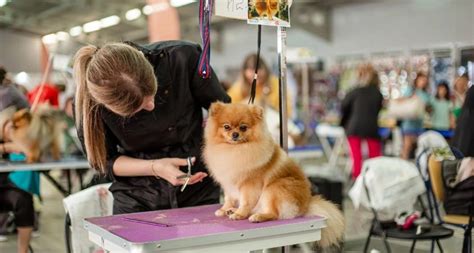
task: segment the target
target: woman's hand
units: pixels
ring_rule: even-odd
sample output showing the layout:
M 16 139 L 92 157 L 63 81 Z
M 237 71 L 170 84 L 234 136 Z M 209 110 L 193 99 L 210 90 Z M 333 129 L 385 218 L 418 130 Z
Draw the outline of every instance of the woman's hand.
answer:
M 153 168 L 158 176 L 164 179 L 174 186 L 185 184 L 186 178 L 182 179 L 176 179 L 180 176 L 185 175 L 179 168 L 180 166 L 188 166 L 187 159 L 174 158 L 165 158 L 156 160 Z M 191 185 L 201 181 L 209 175 L 203 172 L 199 172 L 192 175 L 187 185 Z M 195 163 L 195 158 L 192 158 L 192 163 Z
M 5 151 L 7 153 L 20 153 L 22 152 L 20 148 L 14 143 L 10 142 L 9 142 L 1 144 L 3 146 L 1 150 L 2 152 Z

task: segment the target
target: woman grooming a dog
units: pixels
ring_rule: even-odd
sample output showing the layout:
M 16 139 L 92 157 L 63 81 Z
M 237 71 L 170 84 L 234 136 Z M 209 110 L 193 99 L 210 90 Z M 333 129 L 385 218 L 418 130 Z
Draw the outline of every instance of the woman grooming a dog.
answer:
M 34 216 L 33 199 L 31 194 L 16 187 L 8 178 L 9 173 L 0 173 L 0 211 L 13 211 L 15 216 L 15 223 L 18 233 L 18 253 L 24 253 L 28 252 L 28 248 L 31 238 L 34 222 Z M 11 141 L 11 130 L 12 125 L 10 119 L 14 112 L 19 109 L 28 107 L 28 103 L 25 97 L 12 85 L 4 83 L 7 73 L 5 69 L 0 66 L 0 155 L 3 156 L 9 153 L 19 151 L 18 147 Z
M 218 203 L 219 199 L 219 188 L 207 175 L 207 169 L 200 159 L 203 133 L 203 121 L 202 108 L 208 109 L 211 103 L 218 100 L 226 102 L 231 102 L 214 73 L 207 80 L 201 77 L 197 70 L 201 50 L 198 45 L 186 42 L 172 41 L 141 46 L 130 43 L 113 43 L 98 47 L 90 45 L 82 48 L 75 54 L 74 71 L 77 88 L 75 98 L 75 114 L 78 133 L 91 166 L 112 179 L 113 183 L 110 189 L 114 197 L 113 214 L 128 213 Z M 179 168 L 188 166 L 187 157 L 193 157 L 192 175 L 187 181 L 186 174 Z M 188 186 L 182 191 L 180 186 L 184 184 Z
M 34 214 L 33 195 L 17 187 L 9 178 L 9 173 L 0 173 L 0 211 L 13 211 L 15 218 L 15 223 L 18 233 L 18 253 L 27 253 L 34 225 Z M 14 143 L 10 142 L 11 128 L 11 123 L 6 123 L 15 110 L 11 111 L 10 108 L 0 112 L 0 124 L 2 127 L 0 137 L 0 155 L 3 156 L 12 152 L 19 152 L 19 149 Z

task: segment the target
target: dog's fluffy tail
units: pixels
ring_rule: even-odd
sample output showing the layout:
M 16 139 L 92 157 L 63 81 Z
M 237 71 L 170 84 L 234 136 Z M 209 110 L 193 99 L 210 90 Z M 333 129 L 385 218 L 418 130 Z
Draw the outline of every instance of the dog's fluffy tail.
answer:
M 326 223 L 327 227 L 323 228 L 321 238 L 318 245 L 324 248 L 331 246 L 337 246 L 342 241 L 344 232 L 344 217 L 342 213 L 338 207 L 330 201 L 326 200 L 320 196 L 313 196 L 310 205 L 308 212 L 305 216 L 321 216 L 327 218 Z

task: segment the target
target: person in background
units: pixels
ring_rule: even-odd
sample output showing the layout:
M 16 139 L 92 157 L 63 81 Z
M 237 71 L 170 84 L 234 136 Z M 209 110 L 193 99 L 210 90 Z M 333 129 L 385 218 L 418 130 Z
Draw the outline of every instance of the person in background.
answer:
M 453 138 L 452 145 L 457 148 L 463 153 L 465 157 L 474 157 L 474 129 L 473 125 L 474 119 L 474 86 L 471 86 L 467 91 L 463 106 L 457 121 L 456 125 L 455 134 Z
M 268 105 L 275 111 L 279 111 L 279 81 L 277 77 L 271 74 L 267 64 L 260 58 L 256 91 L 255 104 Z M 230 88 L 227 92 L 231 98 L 233 103 L 245 103 L 249 100 L 252 82 L 254 77 L 257 60 L 257 54 L 251 54 L 246 57 L 241 68 L 241 76 Z M 291 108 L 291 101 L 288 101 L 288 115 L 292 115 Z M 290 94 L 288 94 L 288 100 L 291 98 Z
M 11 76 L 8 75 L 10 74 L 5 72 L 7 72 L 1 65 L 0 68 L 2 68 L 5 73 L 5 75 L 3 78 L 2 84 L 5 85 L 13 86 L 14 87 L 22 94 L 26 97 L 28 93 L 28 91 L 26 87 L 24 85 L 18 84 L 12 81 Z
M 52 106 L 56 108 L 60 107 L 59 106 L 59 95 L 60 91 L 56 86 L 56 85 L 49 83 L 45 83 L 42 91 L 41 92 L 39 99 L 39 103 L 48 103 Z M 37 85 L 36 87 L 31 90 L 28 94 L 28 99 L 30 103 L 34 103 L 35 98 L 39 95 L 41 85 Z
M 28 252 L 28 248 L 33 230 L 34 222 L 34 215 L 33 198 L 31 194 L 17 187 L 9 178 L 9 173 L 0 173 L 0 211 L 13 211 L 18 233 L 18 253 L 24 253 Z M 0 155 L 4 157 L 9 153 L 18 152 L 18 147 L 10 141 L 11 130 L 12 126 L 10 118 L 17 109 L 28 108 L 28 103 L 25 97 L 13 86 L 4 84 L 5 78 L 7 72 L 4 67 L 0 67 Z
M 63 112 L 63 119 L 66 124 L 64 134 L 64 152 L 69 155 L 78 156 L 82 156 L 82 149 L 79 138 L 78 138 L 74 120 L 73 103 L 74 98 L 75 97 L 71 96 L 66 98 L 64 105 Z
M 383 97 L 379 90 L 379 78 L 377 73 L 371 65 L 365 65 L 359 68 L 359 83 L 361 87 L 355 89 L 348 93 L 342 102 L 342 115 L 341 124 L 345 129 L 349 144 L 353 163 L 352 178 L 354 180 L 360 175 L 362 164 L 362 156 L 361 145 L 363 141 L 367 143 L 370 158 L 380 156 L 382 148 L 380 138 L 378 132 L 378 116 L 383 104 Z
M 466 74 L 457 78 L 454 83 L 454 90 L 452 99 L 453 101 L 453 112 L 455 117 L 458 118 L 461 112 L 461 109 L 464 103 L 465 97 L 466 97 L 466 93 L 468 89 L 469 79 L 467 75 L 468 74 Z
M 432 128 L 436 130 L 447 130 L 451 129 L 454 125 L 454 118 L 452 113 L 453 105 L 450 99 L 450 92 L 448 84 L 446 81 L 443 81 L 438 84 L 436 93 L 435 98 L 431 101 L 432 111 L 431 119 L 432 123 Z
M 406 119 L 402 121 L 401 127 L 403 134 L 403 148 L 401 156 L 404 159 L 409 159 L 412 152 L 418 136 L 424 131 L 424 118 L 417 118 L 415 119 Z M 413 84 L 413 88 L 406 91 L 404 95 L 405 98 L 410 98 L 416 96 L 424 102 L 427 107 L 429 107 L 431 100 L 430 95 L 428 92 L 428 87 L 429 83 L 428 77 L 426 74 L 419 72 L 416 77 Z
M 21 109 L 29 107 L 28 101 L 27 101 L 25 96 L 10 82 L 7 79 L 7 71 L 4 67 L 0 66 L 0 111 L 1 111 L 9 107 L 13 106 L 17 109 Z

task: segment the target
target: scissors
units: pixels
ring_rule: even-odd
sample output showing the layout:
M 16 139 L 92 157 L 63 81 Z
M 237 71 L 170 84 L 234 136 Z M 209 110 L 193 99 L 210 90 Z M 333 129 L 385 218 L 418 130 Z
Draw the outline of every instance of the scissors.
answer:
M 187 168 L 187 174 L 182 175 L 177 177 L 177 179 L 185 179 L 185 182 L 181 188 L 181 190 L 179 191 L 183 192 L 187 186 L 189 182 L 192 175 L 191 173 L 192 163 L 191 157 L 188 157 L 187 160 L 188 167 Z

